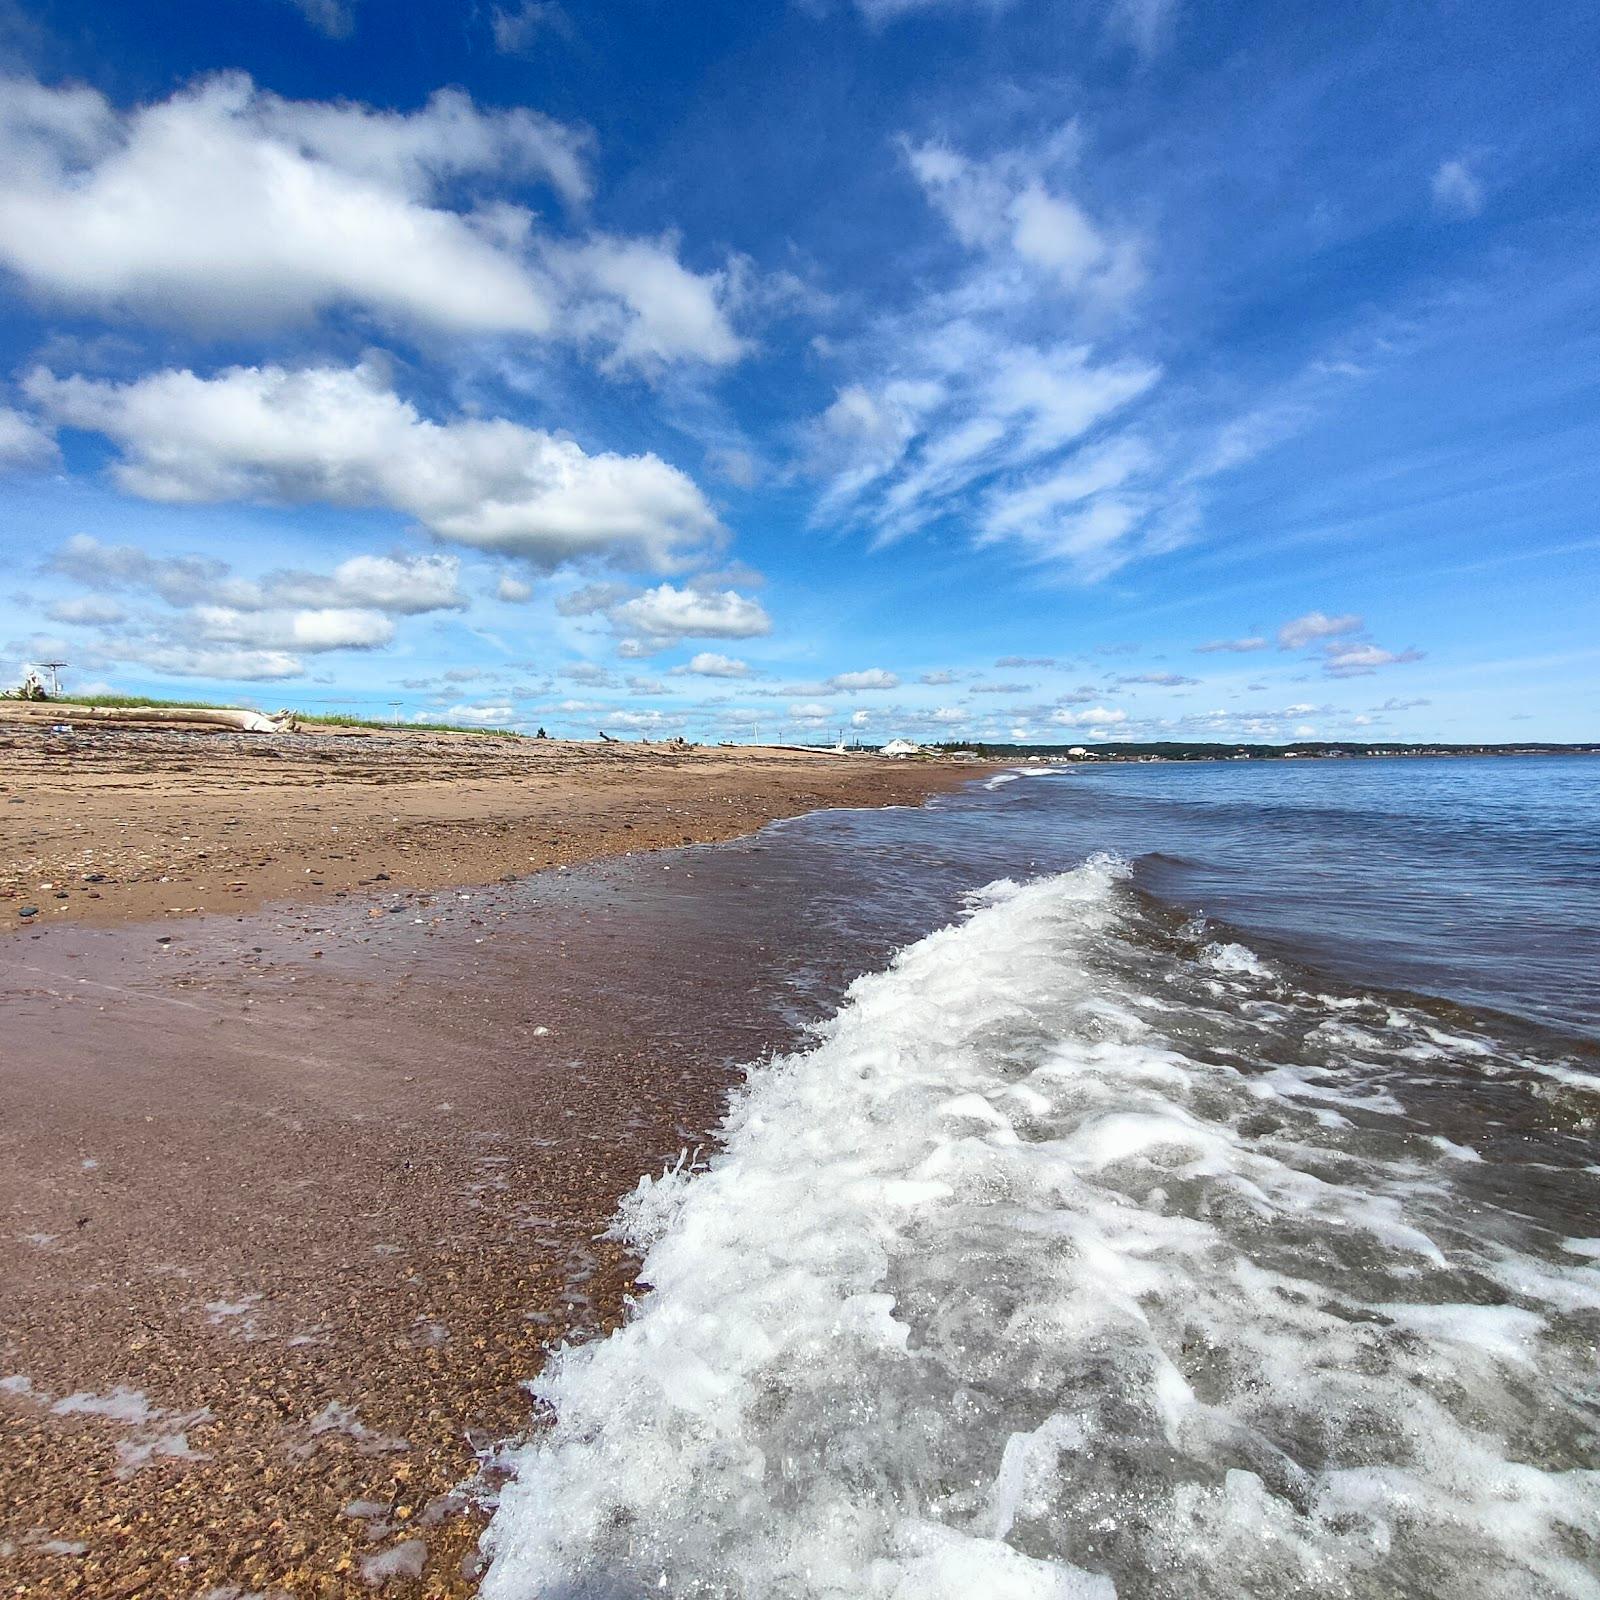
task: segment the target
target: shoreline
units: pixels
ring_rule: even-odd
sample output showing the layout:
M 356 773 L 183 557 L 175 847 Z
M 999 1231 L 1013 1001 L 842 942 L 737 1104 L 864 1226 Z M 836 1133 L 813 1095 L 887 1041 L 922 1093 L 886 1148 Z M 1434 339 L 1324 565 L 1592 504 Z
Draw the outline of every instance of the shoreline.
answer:
M 8 1038 L 0 1085 L 12 1114 L 0 1131 L 0 1409 L 11 1444 L 0 1467 L 0 1553 L 21 1592 L 55 1595 L 470 1596 L 486 1512 L 467 1485 L 493 1493 L 497 1450 L 536 1425 L 524 1385 L 559 1341 L 606 1334 L 626 1316 L 635 1263 L 602 1235 L 635 1182 L 714 1133 L 740 1065 L 793 1042 L 795 1018 L 776 1004 L 783 954 L 694 898 L 692 854 L 653 862 L 623 856 L 748 833 L 777 817 L 838 805 L 903 804 L 972 780 L 982 767 L 808 758 L 726 761 L 631 748 L 603 773 L 633 780 L 593 797 L 602 826 L 548 831 L 552 815 L 574 816 L 591 784 L 572 774 L 533 793 L 522 775 L 481 775 L 442 809 L 439 778 L 405 788 L 401 828 L 346 841 L 313 898 L 266 898 L 294 876 L 257 869 L 245 892 L 197 915 L 149 908 L 147 876 L 79 895 L 11 943 L 0 981 Z M 278 853 L 371 795 L 356 782 L 307 790 L 267 851 L 259 827 L 250 861 Z M 192 783 L 167 826 L 199 864 L 228 822 L 220 783 Z M 523 849 L 531 832 L 586 868 L 447 883 L 468 864 Z M 135 818 L 126 790 L 104 786 L 66 814 L 61 839 L 88 816 Z M 400 870 L 371 883 L 373 852 L 394 851 Z M 496 810 L 488 830 L 464 813 L 522 803 L 522 821 Z M 447 848 L 399 852 L 424 838 Z

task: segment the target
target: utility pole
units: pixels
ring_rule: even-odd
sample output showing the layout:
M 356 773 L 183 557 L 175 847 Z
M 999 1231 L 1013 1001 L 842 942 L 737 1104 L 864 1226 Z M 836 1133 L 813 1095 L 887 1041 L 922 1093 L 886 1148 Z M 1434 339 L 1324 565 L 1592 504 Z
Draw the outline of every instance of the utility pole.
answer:
M 389 704 L 393 712 L 393 721 L 397 726 L 400 721 L 400 712 L 404 702 L 398 700 L 389 702 Z
M 60 669 L 66 667 L 69 663 L 63 660 L 42 661 L 40 665 L 51 673 L 51 698 L 59 698 L 60 692 L 59 678 L 58 674 Z

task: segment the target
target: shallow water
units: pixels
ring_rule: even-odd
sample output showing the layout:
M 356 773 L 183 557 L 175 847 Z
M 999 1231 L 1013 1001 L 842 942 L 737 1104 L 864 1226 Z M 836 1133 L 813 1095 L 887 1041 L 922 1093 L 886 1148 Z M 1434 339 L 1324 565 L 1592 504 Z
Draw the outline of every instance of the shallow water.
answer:
M 788 1007 L 820 1021 L 805 1048 L 751 1070 L 710 1160 L 640 1185 L 617 1226 L 643 1252 L 650 1291 L 625 1329 L 554 1362 L 537 1387 L 555 1422 L 524 1454 L 490 1533 L 488 1596 L 1129 1596 L 1600 1596 L 1600 1177 L 1592 1142 L 1600 1095 L 1583 975 L 1547 958 L 1496 974 L 1477 935 L 1454 945 L 1447 899 L 1417 903 L 1422 871 L 1366 889 L 1420 815 L 1443 819 L 1422 851 L 1474 890 L 1501 868 L 1472 858 L 1453 785 L 1410 763 L 1391 779 L 1386 826 L 1374 824 L 1373 782 L 1324 765 L 1254 791 L 1226 771 L 1105 769 L 984 788 L 918 812 L 832 814 L 778 827 L 743 845 L 691 853 L 700 915 L 763 907 Z M 1544 846 L 1508 846 L 1544 888 L 1494 900 L 1502 967 L 1516 967 L 1519 918 L 1540 951 L 1539 908 L 1592 937 L 1583 881 L 1569 898 L 1552 889 Z M 1454 973 L 1436 1000 L 1393 993 L 1391 949 L 1421 971 Z M 1087 835 L 1128 851 L 1143 830 L 1163 838 L 1164 862 L 1083 854 Z M 1567 1038 L 1468 1005 L 1490 990 L 1505 1012 L 1557 1015 Z M 1338 897 L 1337 913 L 1314 916 L 1306 863 Z M 1566 868 L 1582 879 L 1593 843 L 1576 839 Z M 840 994 L 840 978 L 899 954 Z M 1229 917 L 1225 932 L 1194 913 L 1198 902 Z

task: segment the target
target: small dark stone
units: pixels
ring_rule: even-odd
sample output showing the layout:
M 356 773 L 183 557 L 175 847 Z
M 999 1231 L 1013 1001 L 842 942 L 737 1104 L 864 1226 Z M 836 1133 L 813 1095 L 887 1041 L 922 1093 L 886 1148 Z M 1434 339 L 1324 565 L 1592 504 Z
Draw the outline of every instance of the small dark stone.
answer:
M 389 881 L 390 875 L 386 872 L 380 872 L 374 875 L 373 881 Z
M 103 873 L 96 872 L 83 875 L 83 881 L 90 883 L 100 883 L 106 881 L 106 875 Z
M 156 942 L 162 945 L 166 945 L 172 943 L 172 936 L 158 936 Z
M 19 909 L 18 916 L 25 919 L 34 917 L 39 914 L 38 908 L 33 906 L 25 906 Z
M 54 897 L 58 900 L 64 900 L 69 897 L 67 891 L 57 891 Z

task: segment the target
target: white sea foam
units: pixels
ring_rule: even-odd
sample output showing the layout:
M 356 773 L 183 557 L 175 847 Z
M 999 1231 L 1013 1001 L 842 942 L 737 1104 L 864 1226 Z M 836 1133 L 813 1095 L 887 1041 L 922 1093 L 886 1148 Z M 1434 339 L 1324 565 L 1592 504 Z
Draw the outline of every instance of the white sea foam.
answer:
M 755 1070 L 708 1165 L 640 1184 L 618 1226 L 643 1251 L 648 1294 L 619 1333 L 559 1356 L 535 1387 L 556 1421 L 521 1457 L 488 1535 L 484 1600 L 672 1595 L 897 1600 L 1102 1600 L 1165 1597 L 1449 1595 L 1454 1600 L 1599 1596 L 1600 1475 L 1582 1467 L 1579 1441 L 1595 1432 L 1589 1299 L 1600 1277 L 1580 1239 L 1535 1260 L 1513 1217 L 1465 1216 L 1456 1186 L 1485 1169 L 1431 1143 L 1364 1061 L 1367 1042 L 1320 1034 L 1289 1000 L 1262 1001 L 1258 963 L 1165 955 L 1130 944 L 1122 868 L 1100 860 L 1052 880 L 991 886 L 965 921 L 908 947 L 886 972 L 860 980 L 812 1049 Z M 1347 1074 L 1293 1053 L 1360 1049 Z

